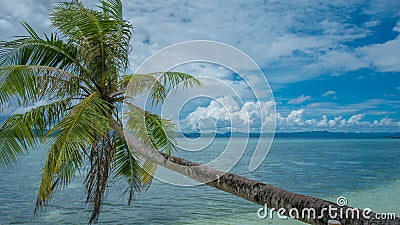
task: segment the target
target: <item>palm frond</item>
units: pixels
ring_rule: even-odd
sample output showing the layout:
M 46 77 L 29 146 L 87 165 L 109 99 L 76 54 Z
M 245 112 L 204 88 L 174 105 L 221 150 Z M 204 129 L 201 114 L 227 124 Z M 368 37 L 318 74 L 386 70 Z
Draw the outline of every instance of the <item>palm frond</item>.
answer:
M 24 21 L 22 24 L 31 36 L 24 37 L 11 41 L 0 43 L 0 65 L 23 65 L 27 64 L 54 67 L 67 71 L 73 71 L 77 69 L 83 69 L 76 57 L 78 50 L 75 44 L 68 42 L 64 42 L 58 35 L 54 33 L 49 36 L 45 36 L 45 39 L 40 38 L 38 34 Z
M 128 65 L 129 43 L 131 35 L 131 26 L 128 22 L 118 19 L 114 19 L 111 17 L 118 13 L 118 5 L 113 5 L 114 2 L 118 3 L 118 1 L 104 1 L 105 5 L 103 7 L 106 12 L 100 12 L 90 9 L 84 7 L 82 3 L 75 1 L 68 3 L 58 3 L 53 9 L 50 14 L 50 18 L 54 27 L 58 29 L 70 39 L 79 44 L 80 48 L 80 56 L 85 62 L 86 67 L 90 70 L 92 75 L 100 75 L 91 78 L 100 85 L 109 80 L 116 79 L 116 71 L 125 71 Z
M 120 0 L 102 0 L 101 2 L 100 0 L 101 6 L 98 7 L 100 8 L 108 15 L 113 19 L 115 20 L 124 21 L 123 17 L 122 16 L 122 4 Z
M 157 168 L 157 164 L 149 160 L 145 160 L 140 164 L 140 168 L 138 176 L 140 181 L 143 186 L 150 186 L 154 176 L 154 174 Z
M 174 138 L 174 134 L 175 128 L 174 124 L 169 120 L 162 118 L 156 114 L 146 113 L 145 120 L 147 128 L 147 131 L 149 135 L 153 145 L 157 150 L 164 152 L 170 155 L 176 148 L 176 142 Z
M 0 166 L 10 166 L 17 160 L 19 156 L 23 155 L 27 152 L 42 140 L 47 130 L 64 116 L 70 103 L 69 98 L 34 108 L 27 112 L 22 114 L 15 114 L 6 119 L 0 126 Z
M 0 104 L 2 108 L 8 107 L 12 98 L 17 98 L 19 106 L 26 106 L 32 102 L 38 101 L 44 98 L 52 100 L 57 99 L 71 98 L 75 96 L 79 93 L 80 87 L 79 82 L 74 75 L 62 70 L 53 67 L 36 65 L 8 65 L 0 68 Z
M 176 149 L 176 142 L 174 138 L 174 132 L 175 128 L 172 122 L 168 120 L 162 118 L 156 114 L 152 114 L 133 105 L 129 105 L 129 109 L 125 116 L 127 117 L 126 122 L 126 128 L 136 136 L 144 143 L 149 146 L 153 146 L 156 150 L 170 154 Z M 157 167 L 157 165 L 151 161 L 147 160 L 143 160 L 140 156 L 137 156 L 140 168 L 138 176 L 140 181 L 142 185 L 149 185 L 151 182 L 155 171 Z
M 104 0 L 99 2 L 102 4 L 98 8 L 102 9 L 108 20 L 117 21 L 118 25 L 116 30 L 112 30 L 110 34 L 107 35 L 107 43 L 111 43 L 112 49 L 113 51 L 109 60 L 116 62 L 114 63 L 107 62 L 107 64 L 111 64 L 115 67 L 118 72 L 125 73 L 129 66 L 129 55 L 131 51 L 132 47 L 130 46 L 130 42 L 133 31 L 133 27 L 130 22 L 123 19 L 122 12 L 122 4 L 120 0 Z M 118 78 L 118 76 L 108 76 L 107 83 L 112 84 L 113 88 L 110 91 L 111 93 L 115 91 L 119 86 L 114 86 L 115 82 Z
M 168 93 L 165 87 L 153 76 L 149 74 L 135 74 L 133 75 L 128 75 L 123 77 L 123 83 L 132 85 L 126 89 L 126 96 L 135 97 L 138 95 L 145 95 L 145 97 L 151 99 L 153 105 L 155 105 L 159 102 L 162 102 L 166 97 Z
M 19 157 L 27 153 L 27 148 L 24 148 L 24 145 L 35 145 L 34 140 L 29 140 L 29 141 L 20 136 L 21 135 L 12 131 L 14 130 L 1 128 L 0 135 L 0 166 L 3 167 L 8 167 L 12 165 Z
M 138 156 L 131 152 L 128 147 L 126 143 L 123 139 L 119 139 L 116 144 L 116 151 L 114 157 L 114 178 L 121 179 L 121 178 L 126 180 L 128 184 L 128 188 L 123 192 L 128 194 L 128 205 L 130 205 L 132 201 L 134 194 L 142 189 L 142 185 L 140 175 L 142 169 L 139 165 L 139 163 L 137 160 Z
M 157 105 L 159 103 L 163 103 L 170 91 L 175 91 L 180 84 L 185 88 L 193 87 L 200 85 L 200 81 L 191 75 L 185 73 L 177 72 L 158 72 L 160 73 L 140 74 L 136 74 L 126 75 L 121 78 L 120 85 L 124 88 L 130 81 L 130 86 L 127 90 L 127 96 L 131 96 L 133 97 L 139 94 L 147 94 L 150 98 L 153 105 Z
M 67 185 L 73 175 L 75 170 L 81 165 L 82 155 L 87 146 L 96 143 L 98 137 L 104 136 L 109 128 L 108 119 L 105 115 L 110 110 L 108 103 L 104 102 L 96 92 L 82 101 L 71 109 L 71 112 L 60 121 L 45 135 L 50 139 L 50 143 L 46 161 L 43 171 L 35 211 L 36 213 L 49 200 L 53 191 L 57 185 Z
M 156 114 L 150 113 L 138 107 L 133 105 L 129 105 L 129 110 L 125 113 L 126 119 L 126 127 L 129 131 L 134 133 L 142 142 L 149 146 L 153 146 L 156 150 L 171 154 L 176 148 L 176 142 L 174 138 L 174 133 L 175 129 L 174 124 L 170 121 L 162 118 Z
M 153 73 L 160 78 L 157 79 L 160 79 L 163 85 L 169 88 L 169 90 L 176 90 L 177 86 L 181 84 L 183 85 L 183 88 L 187 88 L 196 86 L 200 86 L 200 81 L 196 79 L 196 78 L 189 74 L 178 72 L 165 72 L 161 73 Z

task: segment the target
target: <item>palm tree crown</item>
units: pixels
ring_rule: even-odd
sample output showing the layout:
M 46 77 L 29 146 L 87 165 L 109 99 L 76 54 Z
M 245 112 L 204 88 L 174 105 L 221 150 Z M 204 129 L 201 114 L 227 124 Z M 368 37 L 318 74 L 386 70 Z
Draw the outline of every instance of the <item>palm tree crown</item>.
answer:
M 150 93 L 151 102 L 155 105 L 162 104 L 168 92 L 183 82 L 186 87 L 200 84 L 197 79 L 187 74 L 174 72 L 123 75 L 128 71 L 132 25 L 122 17 L 122 5 L 120 0 L 101 0 L 97 10 L 87 8 L 80 2 L 75 0 L 71 2 L 57 3 L 50 12 L 50 22 L 57 32 L 41 37 L 26 23 L 22 23 L 29 35 L 25 37 L 18 37 L 14 40 L 0 43 L 0 102 L 2 110 L 16 104 L 21 107 L 26 107 L 38 101 L 46 103 L 19 114 L 13 114 L 2 123 L 0 129 L 0 166 L 10 166 L 21 156 L 39 145 L 46 148 L 47 152 L 35 209 L 36 214 L 46 204 L 57 187 L 64 186 L 70 182 L 77 170 L 87 164 L 88 170 L 85 181 L 87 193 L 87 202 L 93 208 L 89 223 L 97 220 L 104 197 L 105 190 L 111 174 L 115 179 L 124 178 L 128 184 L 129 204 L 135 192 L 150 184 L 153 172 L 156 168 L 154 163 L 142 159 L 137 155 L 130 152 L 124 139 L 116 134 L 111 127 L 110 121 L 116 121 L 120 123 L 123 119 L 119 112 L 122 102 L 127 98 L 123 92 L 131 79 L 137 86 L 138 93 L 144 91 Z M 157 150 L 170 154 L 174 147 L 174 140 L 167 135 L 173 128 L 171 122 L 131 104 L 127 116 L 127 126 L 141 141 Z

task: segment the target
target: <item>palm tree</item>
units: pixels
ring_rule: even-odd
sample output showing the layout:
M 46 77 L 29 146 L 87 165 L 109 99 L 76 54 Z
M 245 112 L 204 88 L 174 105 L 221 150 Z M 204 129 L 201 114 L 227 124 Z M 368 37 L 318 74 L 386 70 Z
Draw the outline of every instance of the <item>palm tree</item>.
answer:
M 115 179 L 124 178 L 128 184 L 129 204 L 135 191 L 139 191 L 151 182 L 151 171 L 156 169 L 154 164 L 148 161 L 142 162 L 139 156 L 130 152 L 123 137 L 113 132 L 109 120 L 122 121 L 119 111 L 123 99 L 124 88 L 132 77 L 145 84 L 144 88 L 154 89 L 152 98 L 155 104 L 163 101 L 169 89 L 173 89 L 181 82 L 189 86 L 198 85 L 198 81 L 190 75 L 172 72 L 137 75 L 119 75 L 127 72 L 132 28 L 129 22 L 123 20 L 121 2 L 117 0 L 101 1 L 100 11 L 85 8 L 83 4 L 77 1 L 57 4 L 50 13 L 51 24 L 60 32 L 42 38 L 26 23 L 22 23 L 29 35 L 15 40 L 1 43 L 0 94 L 0 101 L 3 108 L 16 103 L 23 108 L 34 102 L 47 102 L 22 114 L 13 114 L 0 125 L 0 164 L 4 166 L 10 165 L 19 157 L 41 143 L 47 150 L 47 160 L 45 161 L 35 209 L 36 214 L 47 203 L 56 188 L 68 184 L 78 169 L 84 166 L 84 161 L 88 161 L 89 167 L 85 182 L 87 193 L 87 201 L 92 207 L 91 223 L 98 217 L 111 171 Z M 145 130 L 139 126 L 135 127 L 141 140 L 156 149 L 170 154 L 173 149 L 172 140 L 167 138 L 167 133 L 172 127 L 169 121 L 135 107 L 135 114 L 145 118 L 148 125 Z M 150 137 L 151 143 L 145 142 Z M 160 85 L 151 85 L 155 82 Z
M 59 31 L 42 38 L 26 23 L 22 23 L 29 35 L 15 40 L 0 43 L 0 102 L 3 109 L 15 104 L 21 107 L 27 107 L 37 101 L 46 103 L 30 109 L 24 113 L 12 115 L 0 125 L 0 166 L 10 166 L 19 158 L 38 146 L 47 148 L 47 158 L 45 162 L 36 203 L 35 213 L 39 212 L 47 203 L 56 189 L 69 183 L 79 169 L 88 165 L 85 183 L 87 194 L 86 202 L 93 208 L 89 223 L 95 222 L 98 218 L 109 179 L 117 179 L 124 178 L 127 182 L 128 204 L 134 194 L 150 184 L 152 176 L 157 164 L 217 188 L 261 205 L 266 204 L 270 207 L 287 209 L 286 216 L 292 206 L 299 210 L 313 206 L 317 211 L 328 206 L 339 207 L 333 203 L 311 197 L 296 194 L 265 184 L 203 166 L 171 155 L 175 145 L 171 135 L 173 128 L 171 122 L 131 104 L 126 119 L 129 132 L 124 134 L 122 126 L 121 104 L 127 97 L 123 95 L 128 82 L 133 80 L 139 91 L 150 93 L 151 102 L 155 105 L 163 103 L 168 92 L 175 89 L 182 82 L 186 88 L 200 84 L 197 79 L 187 74 L 174 72 L 123 75 L 128 70 L 132 26 L 122 18 L 122 6 L 119 0 L 102 0 L 99 11 L 85 8 L 83 4 L 75 0 L 68 3 L 57 3 L 50 13 L 51 25 Z M 342 224 L 372 224 L 380 221 L 362 219 L 358 220 L 343 219 Z M 320 218 L 315 219 L 297 218 L 312 224 L 327 224 L 328 214 Z M 137 150 L 132 153 L 127 146 Z M 399 223 L 398 219 L 387 222 Z

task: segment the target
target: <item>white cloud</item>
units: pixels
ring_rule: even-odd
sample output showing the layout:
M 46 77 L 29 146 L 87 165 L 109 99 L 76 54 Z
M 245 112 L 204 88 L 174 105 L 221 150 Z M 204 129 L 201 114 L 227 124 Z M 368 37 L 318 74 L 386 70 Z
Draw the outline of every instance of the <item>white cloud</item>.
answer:
M 328 121 L 329 126 L 333 126 L 342 125 L 344 124 L 344 119 L 343 121 L 342 116 L 336 116 L 338 117 L 333 117 L 335 118 Z
M 361 5 L 365 6 L 362 1 L 337 1 L 333 2 L 293 1 L 269 1 L 265 2 L 249 1 L 245 3 L 221 1 L 192 1 L 184 3 L 171 1 L 167 3 L 129 1 L 124 3 L 127 18 L 135 24 L 134 49 L 135 55 L 133 69 L 152 53 L 166 46 L 182 41 L 197 39 L 217 40 L 233 45 L 247 53 L 263 68 L 268 68 L 268 79 L 275 84 L 285 84 L 310 79 L 321 75 L 321 70 L 327 73 L 336 74 L 368 66 L 365 62 L 358 59 L 351 50 L 344 47 L 343 42 L 350 42 L 368 35 L 370 30 L 348 23 L 345 18 L 348 14 Z M 148 24 L 157 24 L 154 27 Z M 340 7 L 340 11 L 334 10 Z
M 157 51 L 172 44 L 189 40 L 200 39 L 221 41 L 235 46 L 244 51 L 262 67 L 268 69 L 268 79 L 277 84 L 285 84 L 310 79 L 321 75 L 321 71 L 332 74 L 340 74 L 344 72 L 370 66 L 383 67 L 389 70 L 393 69 L 393 63 L 384 66 L 381 62 L 372 63 L 371 59 L 376 58 L 374 54 L 360 58 L 351 48 L 346 47 L 347 43 L 371 35 L 370 28 L 379 23 L 381 17 L 389 17 L 398 13 L 399 5 L 393 1 L 384 4 L 378 3 L 365 4 L 363 0 L 349 1 L 298 1 L 294 0 L 284 1 L 248 1 L 244 2 L 232 1 L 204 1 L 196 0 L 183 2 L 179 1 L 123 1 L 124 15 L 135 27 L 132 45 L 133 51 L 131 69 L 134 70 L 146 58 Z M 0 0 L 0 27 L 2 27 L 1 40 L 7 39 L 14 35 L 20 35 L 24 33 L 18 23 L 22 21 L 29 21 L 40 33 L 49 32 L 47 16 L 47 10 L 51 8 L 51 2 L 44 0 L 18 0 L 12 1 Z M 371 16 L 371 20 L 360 26 L 353 24 L 348 19 L 348 15 L 358 10 Z M 93 6 L 98 2 L 94 0 L 89 0 L 84 3 Z M 11 26 L 17 29 L 3 29 Z M 399 30 L 397 25 L 393 30 Z
M 282 116 L 281 113 L 277 113 L 277 119 L 278 125 L 283 125 L 284 127 L 288 127 L 296 125 L 303 125 L 304 123 L 303 119 L 304 109 L 300 109 L 298 110 L 294 110 L 289 113 L 286 117 Z
M 2 30 L 6 30 L 11 28 L 12 25 L 11 24 L 8 20 L 2 19 L 0 19 L 0 27 Z
M 400 33 L 400 22 L 399 20 L 396 24 L 396 25 L 393 29 L 393 31 L 398 32 Z
M 368 6 L 362 7 L 362 11 L 367 14 L 370 15 L 378 16 L 387 15 L 398 15 L 398 10 L 400 6 L 400 5 L 399 1 L 373 1 L 369 3 Z
M 332 90 L 330 90 L 321 95 L 324 97 L 331 95 L 336 95 L 336 92 Z
M 182 131 L 187 132 L 199 131 L 199 129 L 205 132 L 259 132 L 262 127 L 264 132 L 273 131 L 275 119 L 274 115 L 275 110 L 273 101 L 263 102 L 245 102 L 244 104 L 240 105 L 234 100 L 232 96 L 225 96 L 225 97 L 212 100 L 207 107 L 197 107 L 194 111 L 190 113 L 183 119 L 178 122 Z M 214 121 L 205 123 L 203 122 L 208 120 Z
M 384 72 L 400 72 L 400 59 L 399 55 L 400 49 L 400 35 L 396 39 L 388 41 L 382 44 L 375 44 L 368 46 L 360 48 L 356 50 L 362 59 L 363 59 L 378 70 Z
M 34 27 L 39 34 L 49 31 L 49 26 L 45 23 L 48 19 L 48 10 L 51 4 L 50 1 L 44 0 L 37 0 L 33 1 L 23 0 L 13 0 L 15 1 L 0 0 L 0 6 L 1 10 L 0 15 L 0 27 L 1 29 L 0 40 L 7 40 L 14 36 L 18 35 L 27 34 L 19 23 L 23 21 L 27 21 L 30 25 Z
M 347 122 L 350 124 L 360 124 L 360 120 L 366 115 L 364 114 L 356 114 L 358 115 L 354 115 L 349 118 Z
M 377 99 L 370 99 L 365 101 L 357 103 L 349 104 L 343 105 L 345 104 L 341 104 L 334 102 L 317 102 L 308 104 L 305 108 L 309 114 L 314 116 L 317 115 L 325 115 L 329 116 L 344 115 L 358 114 L 363 113 L 370 115 L 382 116 L 390 114 L 394 112 L 392 112 L 381 109 L 383 105 L 384 106 L 390 106 L 392 107 L 400 104 L 400 101 L 393 100 Z
M 362 68 L 368 67 L 368 64 L 359 59 L 354 53 L 348 51 L 340 50 L 332 50 L 321 56 L 312 64 L 305 66 L 308 70 L 309 69 L 316 72 L 315 73 L 323 71 L 329 73 L 333 75 L 339 75 L 344 72 L 356 70 Z
M 301 37 L 293 35 L 286 35 L 284 36 L 280 36 L 274 39 L 268 46 L 267 50 L 263 56 L 267 60 L 275 60 L 281 58 L 285 56 L 291 56 L 294 51 L 302 51 L 309 52 L 317 48 L 322 48 L 327 45 L 330 44 L 328 40 L 321 39 L 318 37 L 308 36 L 310 37 Z
M 328 124 L 328 120 L 326 115 L 323 115 L 322 118 L 323 119 L 316 123 L 318 124 L 315 124 L 319 127 L 326 127 Z
M 288 102 L 288 104 L 300 104 L 306 101 L 311 100 L 311 96 L 306 96 L 302 95 L 296 98 L 290 99 Z
M 400 122 L 389 118 L 383 118 L 379 120 L 375 120 L 372 122 L 362 121 L 366 114 L 356 114 L 352 115 L 347 119 L 340 116 L 329 117 L 323 114 L 320 118 L 305 119 L 305 111 L 303 108 L 298 110 L 292 110 L 286 117 L 277 112 L 277 131 L 285 132 L 300 131 L 320 130 L 339 131 L 348 131 L 352 132 L 367 131 L 374 132 L 385 131 L 392 132 L 396 131 L 400 131 Z
M 368 21 L 362 24 L 363 26 L 369 28 L 377 26 L 382 23 L 380 22 L 382 21 L 376 20 L 370 20 L 372 21 Z

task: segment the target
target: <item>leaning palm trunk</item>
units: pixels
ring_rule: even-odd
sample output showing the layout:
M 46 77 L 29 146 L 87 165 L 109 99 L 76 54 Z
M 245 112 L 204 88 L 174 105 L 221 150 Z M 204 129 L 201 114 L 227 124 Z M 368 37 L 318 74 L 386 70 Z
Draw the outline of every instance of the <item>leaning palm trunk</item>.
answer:
M 234 174 L 221 171 L 208 167 L 174 156 L 159 152 L 146 145 L 128 132 L 124 133 L 123 128 L 119 123 L 113 120 L 110 124 L 119 136 L 124 137 L 129 146 L 134 148 L 134 150 L 145 158 L 154 162 L 159 165 L 174 171 L 210 186 L 232 194 L 263 206 L 266 205 L 270 208 L 280 209 L 281 208 L 285 209 L 284 215 L 289 216 L 289 210 L 295 208 L 300 214 L 296 219 L 309 224 L 322 225 L 327 225 L 329 219 L 335 219 L 340 221 L 342 225 L 391 224 L 400 224 L 400 218 L 396 218 L 391 220 L 378 220 L 374 219 L 376 214 L 372 212 L 368 214 L 371 219 L 362 218 L 362 210 L 357 208 L 360 218 L 348 218 L 344 219 L 330 218 L 327 210 L 321 217 L 319 212 L 323 212 L 330 207 L 339 209 L 342 208 L 345 213 L 347 208 L 352 211 L 354 209 L 346 206 L 341 207 L 335 203 L 320 199 L 304 195 L 293 193 L 280 188 L 253 180 Z M 301 212 L 311 208 L 317 212 L 316 216 L 302 216 Z

